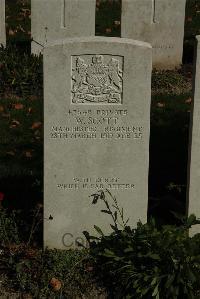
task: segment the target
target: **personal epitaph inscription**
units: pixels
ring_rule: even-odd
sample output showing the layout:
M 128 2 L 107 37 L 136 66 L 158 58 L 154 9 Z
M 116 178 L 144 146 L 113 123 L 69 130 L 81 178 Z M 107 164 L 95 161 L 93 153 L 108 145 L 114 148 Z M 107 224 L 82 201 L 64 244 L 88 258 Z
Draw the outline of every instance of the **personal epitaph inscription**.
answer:
M 69 249 L 75 246 L 75 240 L 83 238 L 82 232 L 86 230 L 94 234 L 94 224 L 102 228 L 105 234 L 110 232 L 110 216 L 99 212 L 105 208 L 103 201 L 99 201 L 97 205 L 92 204 L 91 195 L 101 190 L 109 190 L 118 200 L 119 205 L 123 207 L 125 216 L 130 219 L 129 225 L 135 225 L 139 219 L 145 223 L 147 215 L 148 191 L 148 163 L 151 89 L 152 53 L 151 46 L 147 43 L 120 38 L 92 37 L 68 39 L 60 43 L 45 48 L 44 55 L 44 171 L 44 235 L 45 247 Z
M 80 55 L 78 56 L 72 56 L 72 76 L 71 99 L 73 104 L 79 104 L 83 103 L 98 104 L 100 103 L 105 104 L 122 104 L 123 80 L 123 57 L 118 56 L 104 55 Z

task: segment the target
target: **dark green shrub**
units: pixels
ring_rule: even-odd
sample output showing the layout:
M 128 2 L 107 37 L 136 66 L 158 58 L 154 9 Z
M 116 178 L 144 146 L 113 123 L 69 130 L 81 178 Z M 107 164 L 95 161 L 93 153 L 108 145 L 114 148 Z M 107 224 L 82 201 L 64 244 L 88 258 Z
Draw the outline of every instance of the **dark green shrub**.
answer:
M 0 96 L 4 98 L 10 95 L 24 96 L 34 96 L 32 95 L 40 96 L 44 93 L 42 91 L 43 87 L 43 77 L 42 60 L 42 56 L 36 56 L 32 54 L 28 54 L 22 51 L 20 51 L 13 45 L 9 45 L 5 48 L 1 45 L 0 52 Z
M 93 204 L 102 199 L 106 204 L 106 208 L 103 212 L 111 215 L 113 222 L 112 228 L 113 232 L 109 236 L 105 236 L 99 228 L 95 227 L 100 235 L 99 238 L 89 236 L 85 231 L 85 233 L 90 245 L 90 252 L 96 264 L 97 273 L 101 273 L 100 277 L 111 291 L 114 298 L 141 298 L 148 299 L 152 298 L 161 299 L 186 299 L 199 298 L 200 284 L 200 234 L 190 237 L 188 235 L 188 229 L 194 224 L 199 223 L 193 214 L 179 227 L 173 226 L 164 226 L 158 229 L 153 220 L 146 224 L 138 223 L 136 228 L 129 227 L 124 220 L 123 212 L 116 204 L 116 199 L 109 193 L 115 205 L 111 205 L 105 197 L 104 191 L 94 194 Z M 122 228 L 119 228 L 119 217 L 122 219 L 121 224 Z

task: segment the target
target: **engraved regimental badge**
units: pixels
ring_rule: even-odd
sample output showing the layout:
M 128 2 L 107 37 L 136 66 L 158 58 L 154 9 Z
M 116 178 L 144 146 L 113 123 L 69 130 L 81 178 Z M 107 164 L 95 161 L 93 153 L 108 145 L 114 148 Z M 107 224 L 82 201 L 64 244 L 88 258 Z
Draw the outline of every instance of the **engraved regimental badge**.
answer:
M 122 104 L 123 82 L 123 57 L 119 56 L 105 55 L 82 55 L 80 56 L 72 56 L 72 72 L 71 95 L 71 100 L 73 104 L 87 103 L 90 104 Z

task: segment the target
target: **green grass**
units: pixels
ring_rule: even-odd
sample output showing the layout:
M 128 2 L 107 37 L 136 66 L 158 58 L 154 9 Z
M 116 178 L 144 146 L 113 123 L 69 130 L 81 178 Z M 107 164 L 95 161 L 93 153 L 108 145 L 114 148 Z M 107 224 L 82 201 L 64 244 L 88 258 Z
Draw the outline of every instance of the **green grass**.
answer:
M 152 123 L 159 126 L 161 125 L 159 119 L 162 119 L 162 124 L 165 126 L 173 126 L 175 122 L 176 124 L 177 122 L 176 115 L 182 115 L 183 119 L 188 120 L 186 116 L 187 113 L 188 115 L 191 109 L 192 94 L 193 93 L 190 92 L 183 94 L 157 94 L 152 97 L 152 107 L 151 105 L 152 114 L 151 112 Z M 163 106 L 158 104 L 163 104 Z
M 168 95 L 158 94 L 152 97 L 151 118 L 150 151 L 149 176 L 149 216 L 153 216 L 162 223 L 173 223 L 174 218 L 170 211 L 178 212 L 184 214 L 186 211 L 186 197 L 187 175 L 188 148 L 189 130 L 191 110 L 191 93 L 179 95 Z
M 38 246 L 38 236 L 42 237 L 42 230 L 43 220 L 42 205 L 38 203 L 34 210 L 25 211 L 20 209 L 12 211 L 4 208 L 4 200 L 0 205 L 0 241 L 1 255 L 0 272 L 1 280 L 0 297 L 2 295 L 11 297 L 11 292 L 19 295 L 28 294 L 35 298 L 63 298 L 74 299 L 84 297 L 94 299 L 102 290 L 96 286 L 93 276 L 93 266 L 87 249 L 82 248 L 70 250 L 51 250 L 46 248 L 42 251 L 42 246 Z M 57 289 L 52 283 L 52 279 L 56 280 L 57 286 L 61 286 Z
M 19 176 L 24 175 L 41 176 L 42 169 L 43 143 L 43 129 L 42 125 L 43 113 L 43 103 L 42 99 L 9 99 L 0 99 L 0 107 L 1 111 L 0 113 L 1 119 L 0 126 L 1 130 L 0 147 L 0 177 L 2 178 L 8 176 Z
M 192 82 L 193 70 L 191 65 L 185 65 L 180 69 L 159 71 L 157 70 L 153 70 L 152 77 L 152 94 L 154 95 L 158 94 L 169 95 L 169 94 L 174 95 L 178 95 L 185 94 L 191 92 L 192 88 Z
M 31 6 L 31 1 L 29 0 L 6 0 L 6 12 L 7 34 L 7 40 L 10 41 L 15 42 L 19 42 L 30 41 L 31 37 L 31 19 L 30 15 L 31 11 L 30 12 Z
M 187 0 L 186 7 L 186 12 L 185 31 L 185 38 L 187 41 L 195 37 L 195 36 L 200 34 L 200 0 Z
M 12 292 L 19 295 L 28 294 L 32 296 L 31 298 L 49 298 L 56 299 L 63 298 L 68 299 L 82 298 L 84 297 L 94 299 L 102 291 L 96 287 L 93 278 L 92 280 L 91 266 L 89 269 L 88 256 L 88 252 L 84 250 L 43 250 L 45 251 L 14 246 L 1 254 L 1 261 L 2 259 L 1 267 L 5 268 L 4 273 L 3 286 L 0 291 L 0 295 Z M 56 280 L 56 284 L 52 284 L 52 279 Z
M 96 14 L 96 35 L 105 36 L 114 36 L 119 37 L 121 33 L 120 34 L 121 25 L 120 27 L 121 17 L 121 2 L 120 0 L 114 1 L 108 1 L 102 0 L 104 1 L 99 1 L 99 5 L 97 5 Z

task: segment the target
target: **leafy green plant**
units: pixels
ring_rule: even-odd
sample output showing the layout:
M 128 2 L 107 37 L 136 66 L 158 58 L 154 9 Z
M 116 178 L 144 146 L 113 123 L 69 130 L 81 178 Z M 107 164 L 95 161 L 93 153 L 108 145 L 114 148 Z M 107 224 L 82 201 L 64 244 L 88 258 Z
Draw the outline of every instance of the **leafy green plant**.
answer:
M 116 203 L 116 199 L 110 195 L 111 202 L 107 199 L 104 191 L 93 194 L 93 204 L 96 204 L 100 199 L 105 202 L 106 208 L 103 212 L 111 215 L 114 226 L 112 223 L 113 232 L 107 236 L 102 233 L 99 227 L 95 229 L 101 234 L 97 238 L 85 233 L 90 246 L 90 252 L 95 262 L 97 273 L 111 292 L 114 298 L 120 298 L 148 299 L 152 298 L 159 299 L 186 299 L 199 298 L 200 284 L 200 234 L 190 237 L 188 235 L 188 230 L 192 225 L 200 223 L 194 215 L 182 220 L 182 225 L 178 227 L 174 226 L 164 226 L 158 229 L 155 222 L 152 218 L 147 224 L 138 223 L 136 228 L 130 228 L 124 220 L 124 215 L 118 212 L 120 210 Z M 122 223 L 122 228 L 117 224 Z M 117 217 L 121 218 L 120 223 Z M 118 216 L 113 218 L 114 215 Z

